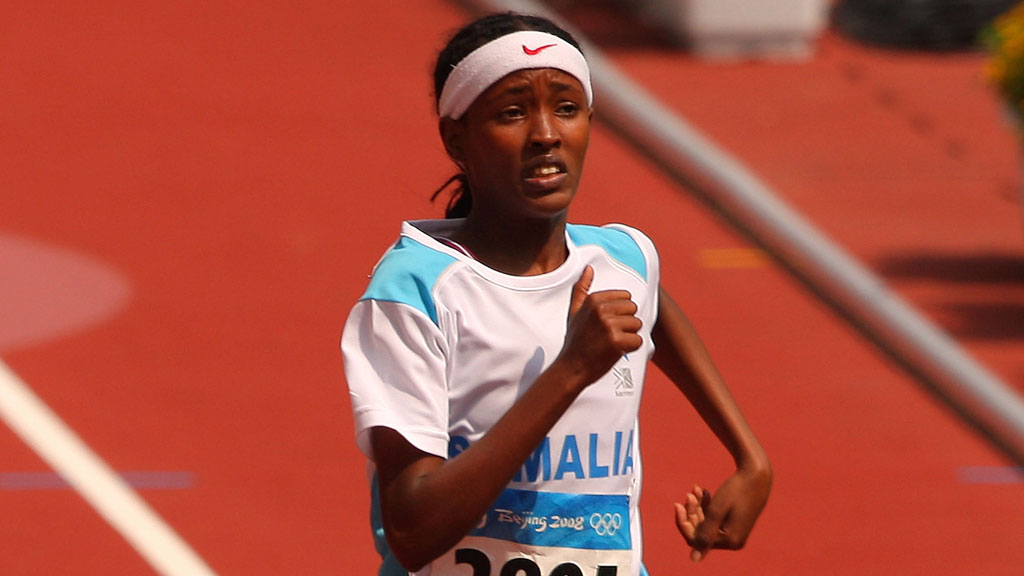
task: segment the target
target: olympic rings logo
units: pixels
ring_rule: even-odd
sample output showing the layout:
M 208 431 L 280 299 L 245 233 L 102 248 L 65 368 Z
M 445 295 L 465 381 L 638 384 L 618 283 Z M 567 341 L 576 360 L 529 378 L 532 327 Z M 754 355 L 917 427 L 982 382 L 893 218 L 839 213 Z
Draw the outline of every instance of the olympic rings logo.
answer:
M 594 512 L 591 516 L 589 520 L 590 525 L 599 536 L 612 536 L 619 530 L 622 524 L 622 516 L 618 513 L 607 513 L 603 514 Z

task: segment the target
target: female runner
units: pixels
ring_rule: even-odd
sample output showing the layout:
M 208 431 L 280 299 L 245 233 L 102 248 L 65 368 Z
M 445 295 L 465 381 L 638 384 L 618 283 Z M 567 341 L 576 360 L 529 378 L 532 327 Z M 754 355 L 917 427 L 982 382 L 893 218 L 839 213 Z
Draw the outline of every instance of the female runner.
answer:
M 567 223 L 567 215 L 579 183 L 590 133 L 593 97 L 587 63 L 571 35 L 546 19 L 504 12 L 473 21 L 456 34 L 440 54 L 434 73 L 442 142 L 460 171 L 446 219 L 404 222 L 400 237 L 377 264 L 365 294 L 351 311 L 341 341 L 359 446 L 372 463 L 373 528 L 384 574 L 503 576 L 643 576 L 639 508 L 641 470 L 637 418 L 646 367 L 650 359 L 679 387 L 731 454 L 738 468 L 713 495 L 696 486 L 675 509 L 677 526 L 698 561 L 712 548 L 742 548 L 768 497 L 773 474 L 767 459 L 682 311 L 659 286 L 659 259 L 652 242 L 640 232 L 624 225 L 588 226 Z

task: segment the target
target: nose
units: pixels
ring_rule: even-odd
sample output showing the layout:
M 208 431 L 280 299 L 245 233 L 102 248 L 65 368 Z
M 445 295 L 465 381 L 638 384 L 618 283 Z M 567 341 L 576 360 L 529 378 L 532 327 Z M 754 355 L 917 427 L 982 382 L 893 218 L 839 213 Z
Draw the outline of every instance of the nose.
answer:
M 557 121 L 553 111 L 547 110 L 542 107 L 538 111 L 531 115 L 531 121 L 529 137 L 529 143 L 531 147 L 546 149 L 557 147 L 561 144 L 561 138 L 557 126 Z

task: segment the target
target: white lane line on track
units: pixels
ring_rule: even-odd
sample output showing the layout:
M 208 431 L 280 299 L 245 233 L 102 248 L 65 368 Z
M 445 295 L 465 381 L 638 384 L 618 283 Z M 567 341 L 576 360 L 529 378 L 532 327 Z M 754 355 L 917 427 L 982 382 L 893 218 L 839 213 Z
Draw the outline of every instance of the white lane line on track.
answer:
M 0 359 L 0 418 L 45 461 L 57 472 L 159 573 L 166 576 L 215 576 L 214 572 L 169 525 L 61 420 L 4 362 Z

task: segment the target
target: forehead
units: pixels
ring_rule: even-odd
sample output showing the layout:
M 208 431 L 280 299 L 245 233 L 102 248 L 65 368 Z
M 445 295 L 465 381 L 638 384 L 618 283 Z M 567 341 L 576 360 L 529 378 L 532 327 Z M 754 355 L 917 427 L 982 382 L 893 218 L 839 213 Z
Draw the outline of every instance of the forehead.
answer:
M 539 68 L 535 69 L 522 69 L 511 72 L 494 83 L 483 92 L 478 100 L 490 100 L 509 93 L 531 92 L 540 86 L 555 93 L 572 92 L 579 96 L 584 97 L 584 88 L 581 82 L 573 75 L 556 68 Z

